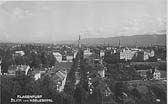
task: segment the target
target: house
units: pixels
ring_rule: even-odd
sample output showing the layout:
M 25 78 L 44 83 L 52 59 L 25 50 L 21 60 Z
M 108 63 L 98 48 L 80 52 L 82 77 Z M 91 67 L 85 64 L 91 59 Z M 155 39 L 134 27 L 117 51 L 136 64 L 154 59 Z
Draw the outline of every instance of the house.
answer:
M 57 87 L 57 91 L 60 92 L 62 92 L 64 88 L 67 76 L 67 71 L 65 70 L 60 70 L 56 72 L 52 77 L 54 79 L 54 83 L 55 83 Z
M 23 51 L 15 51 L 14 56 L 21 56 L 25 55 L 25 52 Z
M 67 56 L 67 62 L 73 62 L 73 56 Z
M 159 70 L 156 69 L 153 74 L 153 79 L 158 80 L 161 78 L 161 74 Z
M 42 78 L 42 74 L 43 75 L 47 72 L 45 71 L 34 70 L 33 72 L 32 70 L 32 74 L 34 78 L 34 80 L 37 80 Z
M 106 67 L 105 67 L 101 64 L 97 64 L 96 66 L 97 70 L 97 73 L 102 77 L 100 78 L 104 78 L 105 77 L 105 73 Z
M 155 80 L 166 79 L 167 78 L 167 74 L 165 70 L 158 70 L 156 67 L 153 73 L 153 79 Z
M 100 59 L 100 56 L 98 54 L 94 53 L 93 54 L 89 55 L 91 56 L 85 57 L 87 59 L 88 63 L 89 64 L 93 64 L 102 63 L 102 59 Z
M 147 72 L 150 70 L 136 70 L 137 74 L 138 72 L 139 74 L 143 79 L 147 79 Z
M 76 50 L 73 54 L 73 58 L 76 58 L 77 53 L 79 52 L 77 51 Z
M 26 65 L 18 65 L 16 68 L 16 76 L 24 75 L 28 75 L 28 71 L 30 70 L 30 66 Z
M 137 51 L 133 51 L 128 49 L 129 50 L 124 50 L 120 52 L 120 60 L 124 59 L 124 60 L 128 61 L 126 60 L 132 60 L 136 52 Z
M 34 79 L 37 80 L 41 78 L 41 74 L 40 73 L 36 73 L 34 76 Z
M 9 65 L 8 71 L 8 75 L 20 76 L 24 75 L 27 76 L 29 71 L 30 71 L 30 66 L 26 65 L 11 65 L 10 67 Z
M 17 66 L 15 65 L 11 65 L 10 67 L 9 65 L 8 71 L 8 75 L 14 75 L 15 77 L 16 73 L 16 70 Z
M 55 57 L 58 62 L 62 62 L 62 55 L 58 52 L 53 52 L 54 57 Z
M 145 61 L 149 59 L 150 57 L 154 57 L 154 54 L 155 56 L 153 49 L 152 51 L 148 50 L 141 50 L 143 51 L 138 51 L 136 55 L 136 61 Z
M 84 58 L 87 58 L 93 54 L 88 47 L 85 51 L 84 49 L 83 55 L 84 53 Z
M 73 62 L 74 56 L 74 55 L 71 50 L 66 50 L 68 51 L 64 50 L 66 51 L 54 52 L 53 53 L 53 54 L 58 62 Z
M 63 55 L 62 58 L 62 62 L 73 62 L 73 55 Z
M 100 50 L 100 56 L 102 59 L 105 55 L 105 52 L 102 50 Z

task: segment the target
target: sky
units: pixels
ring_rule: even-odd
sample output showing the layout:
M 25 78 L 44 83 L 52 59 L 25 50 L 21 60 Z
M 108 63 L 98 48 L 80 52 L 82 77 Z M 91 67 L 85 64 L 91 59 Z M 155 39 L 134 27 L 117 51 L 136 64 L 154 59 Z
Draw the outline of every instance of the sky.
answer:
M 162 34 L 166 33 L 166 0 L 117 0 L 105 1 L 101 0 L 97 1 L 93 0 L 83 1 L 73 1 L 67 0 L 69 1 L 9 1 L 5 2 L 0 0 L 0 42 L 51 42 L 63 40 L 77 40 L 80 33 L 81 38 L 102 38 L 120 36 L 140 35 L 149 34 Z

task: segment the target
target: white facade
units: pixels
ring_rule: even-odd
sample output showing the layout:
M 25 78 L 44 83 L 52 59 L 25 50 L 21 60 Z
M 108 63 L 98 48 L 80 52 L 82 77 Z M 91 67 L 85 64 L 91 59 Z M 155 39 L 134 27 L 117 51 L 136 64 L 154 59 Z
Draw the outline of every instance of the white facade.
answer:
M 58 52 L 53 52 L 54 57 L 55 57 L 58 62 L 62 62 L 62 55 Z
M 15 54 L 19 54 L 21 56 L 25 55 L 24 51 L 15 51 Z
M 73 56 L 66 56 L 67 62 L 72 62 L 73 60 Z
M 86 49 L 88 50 L 84 50 L 84 58 L 86 58 L 90 56 L 91 55 L 93 54 L 91 53 L 89 48 Z
M 25 73 L 23 74 L 27 75 L 30 68 L 30 66 L 24 65 L 18 65 L 16 69 L 16 71 L 24 71 Z
M 148 51 L 144 51 L 144 60 L 148 60 L 150 56 L 151 57 L 154 57 L 155 55 L 154 51 L 153 50 L 149 52 Z
M 98 72 L 103 79 L 105 76 L 105 70 L 99 70 Z
M 76 58 L 76 56 L 78 52 L 79 51 L 75 51 L 73 57 Z
M 41 78 L 41 73 L 36 73 L 34 77 L 35 80 L 37 80 Z
M 60 87 L 59 86 L 59 91 L 62 92 L 64 88 L 66 81 L 67 76 L 67 72 L 65 70 L 64 72 L 63 75 L 64 73 L 64 78 Z
M 155 80 L 159 80 L 161 78 L 161 74 L 156 68 L 154 74 L 153 72 L 153 77 Z
M 149 53 L 148 52 L 144 52 L 144 61 L 148 60 L 149 58 Z
M 34 79 L 37 80 L 41 78 L 41 75 L 45 73 L 47 71 L 40 71 L 34 75 Z
M 132 60 L 136 52 L 136 51 L 129 50 L 125 50 L 121 52 L 120 53 L 120 59 L 131 60 Z
M 100 52 L 100 57 L 104 57 L 105 55 L 105 53 L 102 49 Z

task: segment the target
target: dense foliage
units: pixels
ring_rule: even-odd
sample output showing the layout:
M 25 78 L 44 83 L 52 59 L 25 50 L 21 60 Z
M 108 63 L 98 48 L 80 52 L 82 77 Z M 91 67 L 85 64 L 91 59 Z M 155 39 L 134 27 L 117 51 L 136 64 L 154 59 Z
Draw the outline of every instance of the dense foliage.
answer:
M 12 65 L 28 65 L 34 68 L 37 68 L 42 66 L 43 67 L 49 67 L 54 66 L 56 62 L 56 58 L 53 56 L 52 52 L 49 51 L 47 47 L 43 46 L 38 46 L 24 45 L 26 46 L 14 47 L 16 48 L 9 47 L 0 49 L 0 55 L 2 58 L 2 64 L 1 62 L 2 68 L 2 73 L 7 73 L 8 71 L 9 66 Z M 17 56 L 15 55 L 15 51 L 20 51 L 20 50 L 24 52 L 26 54 L 22 56 Z
M 12 78 L 8 76 L 3 76 L 1 79 L 1 94 L 2 104 L 10 104 L 11 98 L 17 99 L 16 98 L 16 96 L 19 95 L 42 95 L 42 98 L 45 99 L 52 99 L 53 101 L 53 103 L 47 103 L 47 102 L 44 104 L 73 104 L 73 98 L 72 96 L 65 93 L 58 93 L 56 89 L 56 87 L 53 83 L 53 81 L 49 76 L 45 76 L 44 78 L 37 81 L 34 81 L 34 80 L 30 78 L 25 76 L 21 77 Z M 31 104 L 30 102 L 29 104 Z M 32 104 L 34 104 L 33 102 Z

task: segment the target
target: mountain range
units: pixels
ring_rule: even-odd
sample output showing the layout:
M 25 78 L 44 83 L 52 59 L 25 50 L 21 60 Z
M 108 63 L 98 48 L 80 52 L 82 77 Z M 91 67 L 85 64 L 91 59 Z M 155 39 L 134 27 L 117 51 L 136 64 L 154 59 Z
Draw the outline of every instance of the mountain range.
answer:
M 162 35 L 155 34 L 151 34 L 153 35 L 141 35 L 125 36 L 114 37 L 104 38 L 93 38 L 81 39 L 81 44 L 88 45 L 105 45 L 118 46 L 120 44 L 122 46 L 136 46 L 134 45 L 141 46 L 145 46 L 156 45 L 160 45 L 165 46 L 166 44 L 166 34 L 160 34 Z M 58 41 L 55 43 L 64 44 L 77 44 L 78 42 L 78 40 L 72 40 L 70 41 Z

